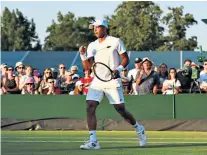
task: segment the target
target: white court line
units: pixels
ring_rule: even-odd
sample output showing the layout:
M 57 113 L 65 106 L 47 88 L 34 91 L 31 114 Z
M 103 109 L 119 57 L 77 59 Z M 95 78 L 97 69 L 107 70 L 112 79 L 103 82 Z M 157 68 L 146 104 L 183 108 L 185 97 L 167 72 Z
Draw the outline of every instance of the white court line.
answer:
M 0 141 L 3 143 L 80 143 L 84 141 L 82 141 Z M 153 144 L 159 144 L 157 143 L 162 144 L 182 144 L 193 143 L 197 144 L 195 143 L 201 143 L 206 144 L 207 147 L 207 142 L 193 142 L 189 141 L 187 142 L 147 142 Z M 105 143 L 138 143 L 135 141 L 100 141 L 98 142 Z
M 46 138 L 51 139 L 49 138 L 53 139 L 51 138 L 57 139 L 55 138 L 64 139 L 70 139 L 70 137 L 0 137 L 3 139 L 11 139 L 9 138 L 13 139 L 11 138 L 17 139 L 15 138 L 28 139 L 42 139 L 40 138 L 45 139 L 43 138 L 48 139 Z M 207 138 L 148 138 L 148 139 L 163 140 L 167 139 L 172 140 L 188 140 L 186 139 L 195 140 L 207 140 Z M 99 137 L 99 139 L 110 139 L 108 140 L 113 139 L 115 139 L 120 140 L 118 139 L 122 140 L 122 139 L 126 140 L 129 139 L 127 140 L 134 139 L 138 139 L 136 138 L 127 138 L 129 137 L 123 138 L 119 137 L 115 138 L 117 137 L 114 138 L 110 137 L 111 138 L 103 137 Z M 72 137 L 72 139 L 83 139 L 87 137 L 85 137 Z

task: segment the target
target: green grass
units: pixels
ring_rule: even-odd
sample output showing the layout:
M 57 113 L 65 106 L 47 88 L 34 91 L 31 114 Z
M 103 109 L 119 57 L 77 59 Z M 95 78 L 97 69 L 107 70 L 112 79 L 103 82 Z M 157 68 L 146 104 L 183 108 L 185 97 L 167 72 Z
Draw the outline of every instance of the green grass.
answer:
M 79 147 L 88 137 L 88 131 L 2 131 L 1 134 L 2 137 L 1 142 L 2 155 L 207 155 L 207 133 L 203 132 L 181 132 L 147 131 L 148 143 L 146 147 L 142 148 L 138 147 L 138 143 L 137 138 L 135 132 L 131 131 L 101 131 L 97 132 L 98 139 L 101 145 L 101 150 L 80 150 Z

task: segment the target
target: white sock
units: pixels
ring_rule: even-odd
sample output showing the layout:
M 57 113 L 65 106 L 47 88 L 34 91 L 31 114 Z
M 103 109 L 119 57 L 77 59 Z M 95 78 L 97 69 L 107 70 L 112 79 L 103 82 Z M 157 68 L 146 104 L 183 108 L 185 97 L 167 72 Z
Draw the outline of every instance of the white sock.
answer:
M 96 130 L 91 130 L 93 131 L 89 131 L 90 136 L 90 140 L 93 141 L 97 141 L 96 136 Z
M 139 133 L 141 129 L 140 123 L 139 125 L 137 121 L 136 120 L 136 124 L 134 125 L 134 129 L 135 128 L 137 133 Z

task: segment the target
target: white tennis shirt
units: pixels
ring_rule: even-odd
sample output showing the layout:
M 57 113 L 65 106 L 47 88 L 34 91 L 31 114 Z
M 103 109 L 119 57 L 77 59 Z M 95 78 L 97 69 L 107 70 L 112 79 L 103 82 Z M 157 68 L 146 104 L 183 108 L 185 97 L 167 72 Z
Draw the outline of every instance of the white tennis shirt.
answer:
M 126 48 L 124 46 L 123 42 L 118 38 L 110 36 L 107 36 L 103 42 L 99 43 L 98 39 L 93 42 L 90 43 L 87 49 L 87 58 L 94 57 L 95 62 L 101 62 L 105 64 L 111 68 L 109 69 L 115 70 L 120 64 L 120 54 L 122 54 L 126 52 Z M 99 79 L 95 77 L 91 84 L 91 87 L 98 87 L 105 88 L 118 87 L 122 86 L 121 79 L 118 79 L 112 80 L 108 82 L 103 82 L 99 80 Z M 102 75 L 106 76 L 109 74 L 108 70 L 98 69 L 97 72 L 98 75 Z

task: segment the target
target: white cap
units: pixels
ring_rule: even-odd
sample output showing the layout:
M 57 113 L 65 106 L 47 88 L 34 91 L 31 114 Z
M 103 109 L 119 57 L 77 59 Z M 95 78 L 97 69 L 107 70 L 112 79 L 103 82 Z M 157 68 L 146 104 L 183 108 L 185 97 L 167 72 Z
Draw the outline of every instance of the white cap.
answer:
M 79 78 L 79 75 L 78 74 L 74 74 L 72 77 L 72 79 L 77 78 Z
M 78 86 L 80 86 L 84 84 L 80 81 L 77 81 L 75 85 Z
M 7 64 L 4 63 L 0 65 L 0 67 L 1 69 L 8 66 L 7 65 Z
M 151 63 L 152 66 L 153 62 L 147 57 L 143 58 L 143 59 L 141 63 L 145 63 L 143 62 L 148 61 Z
M 21 65 L 23 65 L 23 63 L 21 62 L 17 62 L 15 66 L 15 68 Z
M 103 26 L 107 28 L 108 28 L 108 24 L 106 19 L 102 19 L 104 20 L 95 20 L 95 22 L 89 25 L 89 29 L 93 29 L 93 26 Z
M 53 71 L 51 72 L 55 72 L 55 68 L 49 68 Z

